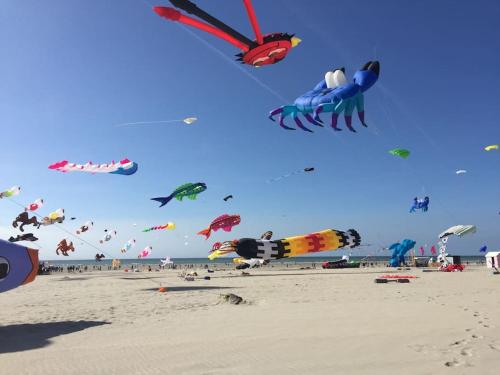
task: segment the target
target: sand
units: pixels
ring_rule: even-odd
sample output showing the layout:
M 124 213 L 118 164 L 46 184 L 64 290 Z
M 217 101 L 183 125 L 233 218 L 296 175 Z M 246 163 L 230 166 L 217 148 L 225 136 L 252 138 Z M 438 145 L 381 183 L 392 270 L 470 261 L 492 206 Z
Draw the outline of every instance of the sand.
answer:
M 374 277 L 387 273 L 387 269 L 314 270 L 276 269 L 249 270 L 250 276 L 241 276 L 241 271 L 221 271 L 209 274 L 204 270 L 198 270 L 199 276 L 211 276 L 211 280 L 185 281 L 178 277 L 179 271 L 128 273 L 118 271 L 40 276 L 31 284 L 0 294 L 0 375 L 163 374 L 489 374 L 500 374 L 500 277 L 481 267 L 469 267 L 462 273 L 424 273 L 417 269 L 401 272 L 418 276 L 408 284 L 374 284 Z M 247 302 L 236 306 L 225 302 L 219 294 L 236 293 Z M 161 283 L 168 288 L 166 293 L 156 292 Z

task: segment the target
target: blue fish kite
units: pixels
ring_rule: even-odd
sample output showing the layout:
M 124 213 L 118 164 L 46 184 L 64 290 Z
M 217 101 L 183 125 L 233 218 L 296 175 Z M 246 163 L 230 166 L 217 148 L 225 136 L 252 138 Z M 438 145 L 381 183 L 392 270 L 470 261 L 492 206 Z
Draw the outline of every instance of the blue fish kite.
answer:
M 38 271 L 38 250 L 31 249 L 12 243 L 0 239 L 0 293 L 13 289 L 21 285 L 27 284 L 35 279 Z

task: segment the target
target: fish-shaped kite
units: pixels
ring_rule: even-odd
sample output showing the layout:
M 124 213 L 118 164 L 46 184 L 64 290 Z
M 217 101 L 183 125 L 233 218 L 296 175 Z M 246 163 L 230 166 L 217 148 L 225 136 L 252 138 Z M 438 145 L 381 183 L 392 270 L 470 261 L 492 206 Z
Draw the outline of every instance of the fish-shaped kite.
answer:
M 157 201 L 162 204 L 158 207 L 162 207 L 172 200 L 174 198 L 180 201 L 182 201 L 184 197 L 187 197 L 188 199 L 195 200 L 198 194 L 199 194 L 207 189 L 206 183 L 198 182 L 196 183 L 187 183 L 182 185 L 178 187 L 167 197 L 163 197 L 151 198 L 151 200 Z
M 80 227 L 76 232 L 77 235 L 84 233 L 88 231 L 92 228 L 93 224 L 93 222 L 92 221 L 88 221 Z
M 175 229 L 176 226 L 174 222 L 169 222 L 163 225 L 151 227 L 143 230 L 143 232 L 147 232 L 155 230 L 170 230 Z
M 397 148 L 389 151 L 389 153 L 395 156 L 398 156 L 405 159 L 409 157 L 410 153 L 410 151 L 406 149 L 398 148 Z
M 210 237 L 211 231 L 216 231 L 222 229 L 227 232 L 230 232 L 233 227 L 240 224 L 241 220 L 240 215 L 233 215 L 223 214 L 212 221 L 209 226 L 205 229 L 197 233 L 197 234 L 206 236 L 205 237 L 206 240 Z
M 43 218 L 41 224 L 45 226 L 55 224 L 56 222 L 60 224 L 63 223 L 65 218 L 64 213 L 64 209 L 60 208 L 50 213 L 49 214 L 48 216 Z
M 34 201 L 34 202 L 30 204 L 26 207 L 25 206 L 25 211 L 31 211 L 31 212 L 35 211 L 43 206 L 44 202 L 43 199 L 39 198 Z
M 83 165 L 79 164 L 71 163 L 66 160 L 61 161 L 53 164 L 48 167 L 50 169 L 56 170 L 64 173 L 69 172 L 79 172 L 100 173 L 104 173 L 124 175 L 131 175 L 135 173 L 138 169 L 138 164 L 127 159 L 123 159 L 118 163 L 113 162 L 108 164 L 93 164 L 91 161 Z
M 152 251 L 152 247 L 150 246 L 149 246 L 145 248 L 139 253 L 138 258 L 144 258 L 150 255 Z
M 35 279 L 38 271 L 38 250 L 29 249 L 29 248 L 1 240 L 0 241 L 0 293 L 31 282 Z
M 19 195 L 21 188 L 18 186 L 14 186 L 9 189 L 0 193 L 0 199 L 4 198 L 8 198 L 14 196 Z
M 105 235 L 99 242 L 102 244 L 109 241 L 118 234 L 116 230 L 109 230 L 105 229 L 104 232 L 106 233 Z
M 135 239 L 131 239 L 127 241 L 121 249 L 121 253 L 125 253 L 131 249 L 131 248 L 135 246 L 136 242 L 136 240 Z

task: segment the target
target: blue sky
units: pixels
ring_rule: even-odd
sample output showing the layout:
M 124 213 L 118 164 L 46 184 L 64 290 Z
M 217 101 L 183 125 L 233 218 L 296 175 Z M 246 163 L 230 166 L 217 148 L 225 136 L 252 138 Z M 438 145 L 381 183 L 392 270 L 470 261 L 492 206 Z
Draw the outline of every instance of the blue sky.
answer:
M 277 238 L 330 228 L 359 230 L 367 246 L 356 253 L 371 254 L 380 247 L 410 237 L 419 245 L 435 243 L 438 233 L 454 224 L 477 224 L 477 234 L 448 242 L 450 253 L 475 255 L 484 243 L 491 249 L 499 248 L 500 202 L 500 152 L 484 152 L 483 146 L 500 142 L 498 125 L 500 88 L 498 43 L 500 8 L 496 1 L 377 1 L 253 0 L 262 31 L 294 33 L 304 41 L 278 64 L 257 69 L 232 62 L 237 49 L 203 32 L 191 31 L 158 17 L 150 7 L 169 3 L 149 0 L 69 1 L 3 0 L 0 18 L 0 122 L 2 130 L 0 190 L 19 184 L 23 190 L 16 200 L 26 204 L 41 196 L 46 200 L 41 215 L 61 207 L 78 220 L 65 222 L 64 227 L 71 231 L 87 220 L 94 220 L 95 228 L 85 239 L 96 245 L 105 228 L 118 230 L 118 238 L 101 249 L 111 256 L 118 256 L 121 245 L 132 237 L 139 242 L 131 256 L 150 244 L 156 256 L 203 257 L 217 240 L 256 236 L 270 228 Z M 377 58 L 382 63 L 379 82 L 365 94 L 367 130 L 354 120 L 358 134 L 321 129 L 313 133 L 286 131 L 267 119 L 268 111 L 292 101 L 322 79 L 326 71 L 345 65 L 348 80 L 364 63 Z M 60 160 L 106 162 L 124 157 L 139 162 L 139 172 L 129 177 L 106 175 L 64 174 L 46 169 L 49 164 Z M 252 35 L 241 1 L 199 0 L 197 4 L 248 36 Z M 196 201 L 172 202 L 160 210 L 149 198 L 169 194 L 180 184 L 202 181 L 209 187 Z M 243 222 L 230 233 L 216 232 L 208 242 L 195 234 L 222 213 L 240 213 Z M 67 234 L 54 227 L 34 231 L 40 238 L 41 258 L 55 259 L 54 246 Z M 0 235 L 5 238 L 15 233 L 10 224 L 20 209 L 10 201 L 0 201 Z M 179 119 L 196 115 L 200 121 L 190 126 L 181 123 L 119 128 L 114 125 L 126 122 Z M 429 213 L 408 214 L 413 198 L 427 194 L 431 199 Z M 176 231 L 142 234 L 139 229 L 171 221 L 178 223 Z M 301 174 L 270 184 L 268 179 L 310 166 L 317 168 L 313 174 Z M 96 250 L 75 240 L 77 251 L 72 258 L 91 258 Z M 413 152 L 407 161 L 390 156 L 387 151 L 398 146 Z M 456 169 L 468 169 L 467 175 L 455 176 Z M 221 199 L 229 193 L 236 197 L 227 203 Z

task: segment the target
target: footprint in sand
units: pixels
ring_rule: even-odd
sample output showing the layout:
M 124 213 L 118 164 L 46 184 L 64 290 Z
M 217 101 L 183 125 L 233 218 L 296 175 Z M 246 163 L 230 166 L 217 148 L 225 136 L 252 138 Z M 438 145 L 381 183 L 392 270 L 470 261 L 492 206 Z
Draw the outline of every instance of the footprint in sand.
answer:
M 469 348 L 465 348 L 461 350 L 460 353 L 463 356 L 472 357 L 472 352 Z
M 453 361 L 449 361 L 444 363 L 445 366 L 448 367 L 455 367 L 460 366 L 460 364 L 455 358 Z

